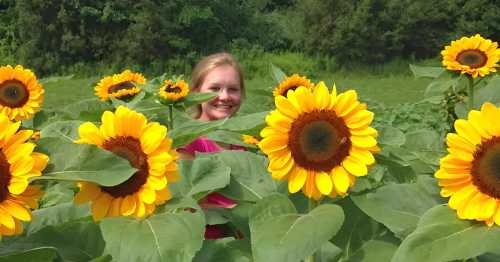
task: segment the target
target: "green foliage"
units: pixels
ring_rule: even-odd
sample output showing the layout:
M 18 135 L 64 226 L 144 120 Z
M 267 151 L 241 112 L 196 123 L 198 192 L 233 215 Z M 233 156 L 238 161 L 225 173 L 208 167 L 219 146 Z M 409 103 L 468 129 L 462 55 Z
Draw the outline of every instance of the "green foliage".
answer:
M 252 249 L 255 261 L 299 261 L 310 255 L 328 241 L 340 228 L 344 220 L 344 214 L 341 208 L 337 205 L 325 204 L 319 206 L 306 214 L 298 214 L 290 200 L 282 195 L 272 195 L 259 201 L 252 211 L 250 218 L 250 227 L 251 233 Z
M 418 223 L 416 230 L 412 233 L 404 240 L 392 259 L 393 262 L 403 261 L 407 262 L 416 261 L 445 261 L 458 260 L 472 258 L 486 252 L 498 251 L 498 241 L 500 241 L 499 227 L 487 227 L 483 222 L 462 220 L 458 219 L 455 211 L 446 206 L 439 205 L 428 210 L 422 217 Z

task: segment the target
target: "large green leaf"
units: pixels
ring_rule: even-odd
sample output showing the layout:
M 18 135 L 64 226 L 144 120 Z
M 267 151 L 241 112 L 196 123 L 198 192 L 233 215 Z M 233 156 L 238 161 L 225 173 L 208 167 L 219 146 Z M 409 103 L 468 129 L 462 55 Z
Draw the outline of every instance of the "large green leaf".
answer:
M 500 76 L 497 75 L 492 78 L 489 81 L 486 86 L 482 87 L 478 89 L 475 95 L 474 101 L 474 105 L 475 109 L 480 109 L 482 104 L 486 102 L 490 102 L 494 104 L 500 104 Z
M 273 180 L 267 171 L 267 161 L 265 157 L 250 152 L 240 151 L 224 151 L 217 154 L 223 163 L 231 168 L 231 178 L 230 185 L 221 192 L 223 193 L 231 198 L 238 200 L 255 201 L 278 191 L 277 182 Z
M 158 261 L 170 261 L 174 262 L 179 261 L 192 261 L 195 254 L 202 246 L 205 224 L 204 216 L 201 210 L 197 209 L 188 209 L 194 212 L 182 209 L 175 209 L 175 212 L 168 211 L 163 213 L 153 215 L 144 219 L 137 219 L 126 217 L 111 218 L 103 220 L 100 225 L 106 243 L 105 254 L 109 254 L 113 257 L 113 261 L 128 262 L 147 261 L 151 262 Z
M 404 133 L 398 129 L 391 126 L 384 126 L 378 129 L 379 133 L 379 137 L 377 139 L 380 144 L 396 146 L 400 146 L 404 144 L 406 140 L 405 137 Z
M 372 218 L 388 227 L 398 237 L 403 238 L 414 230 L 420 217 L 430 208 L 444 201 L 439 195 L 439 190 L 436 180 L 433 178 L 421 176 L 416 183 L 400 184 L 391 184 L 383 186 L 372 192 L 359 195 L 351 195 L 351 198 L 357 206 Z
M 62 113 L 66 118 L 79 120 L 84 121 L 100 121 L 102 113 L 107 110 L 113 110 L 113 107 L 108 103 L 101 101 L 98 98 L 94 97 L 92 98 L 84 99 L 79 101 L 66 104 L 68 105 L 62 108 L 58 107 L 51 109 L 54 110 L 61 114 Z
M 87 217 L 91 216 L 89 206 L 88 204 L 82 205 L 76 205 L 72 203 L 64 203 L 55 206 L 34 210 L 32 213 L 33 218 L 25 230 L 28 234 L 32 234 L 47 226 L 55 226 Z
M 33 178 L 36 180 L 55 180 L 78 181 L 85 181 L 94 182 L 104 186 L 113 186 L 122 183 L 132 176 L 137 170 L 131 166 L 127 160 L 106 150 L 101 149 L 94 145 L 83 145 L 75 144 L 64 139 L 50 137 L 48 138 L 41 138 L 38 142 L 38 151 L 48 154 L 50 157 L 49 163 L 42 176 Z
M 270 112 L 259 112 L 241 116 L 237 116 L 229 118 L 225 124 L 220 128 L 227 130 L 236 132 L 241 133 L 256 135 L 260 133 L 260 130 L 264 127 L 265 123 L 265 117 Z
M 399 241 L 385 226 L 369 217 L 352 202 L 350 198 L 344 198 L 339 202 L 345 213 L 346 218 L 340 230 L 332 240 L 335 245 L 341 249 L 342 254 L 341 261 L 389 261 L 396 249 Z M 371 247 L 380 246 L 380 251 Z
M 198 193 L 212 191 L 224 187 L 229 184 L 230 178 L 230 171 L 232 170 L 216 157 L 208 157 L 206 158 L 197 158 L 194 160 L 183 160 L 179 161 L 179 169 L 182 179 L 179 181 L 170 185 L 170 188 L 174 194 L 184 196 L 192 196 Z
M 173 147 L 176 148 L 180 147 L 189 143 L 195 139 L 212 131 L 223 125 L 227 119 L 212 121 L 203 122 L 205 121 L 198 121 L 194 120 L 187 122 L 182 125 L 173 127 L 175 128 L 169 131 L 169 137 L 173 139 Z
M 462 220 L 458 218 L 456 212 L 447 206 L 443 205 L 439 205 L 427 211 L 422 217 L 418 224 L 416 230 L 405 238 L 395 254 L 392 261 L 417 262 L 423 261 L 432 262 L 458 260 L 475 257 L 487 252 L 496 251 L 500 250 L 498 243 L 500 242 L 500 230 L 497 226 L 489 227 L 483 222 Z
M 45 126 L 40 132 L 40 137 L 42 138 L 53 137 L 58 138 L 65 139 L 70 142 L 79 138 L 78 127 L 84 122 L 79 120 L 65 120 L 53 122 Z
M 48 248 L 56 251 L 63 261 L 88 261 L 101 255 L 104 248 L 104 244 L 99 227 L 92 221 L 77 221 L 70 223 L 63 224 L 56 226 L 47 226 L 26 237 L 19 237 L 7 240 L 0 244 L 0 257 L 29 252 L 35 252 L 35 250 Z M 46 251 L 43 256 L 49 256 L 51 251 Z
M 410 69 L 414 75 L 415 77 L 419 78 L 421 77 L 436 78 L 440 75 L 445 71 L 445 68 L 441 67 L 430 67 L 418 66 L 410 64 Z
M 72 202 L 74 197 L 76 186 L 74 182 L 52 181 L 47 183 L 46 187 L 44 189 L 45 192 L 39 202 L 41 208 L 44 208 L 57 205 L 63 203 Z
M 332 238 L 342 225 L 344 218 L 344 213 L 338 205 L 322 204 L 306 214 L 298 214 L 290 200 L 286 196 L 277 194 L 265 198 L 258 202 L 251 214 L 250 219 L 251 240 L 253 256 L 256 262 L 263 261 L 299 261 L 310 255 L 317 250 L 331 238 Z
M 209 92 L 200 93 L 196 93 L 190 92 L 182 101 L 182 105 L 186 107 L 189 107 L 198 104 L 208 101 L 212 99 L 218 95 L 217 93 Z
M 247 241 L 243 240 L 237 240 L 230 238 L 223 238 L 225 239 L 211 240 L 205 240 L 203 243 L 203 248 L 198 252 L 192 262 L 249 262 L 253 261 L 252 258 L 250 246 Z
M 29 249 L 20 251 L 9 255 L 4 256 L 0 255 L 0 262 L 17 262 L 21 261 L 24 262 L 50 262 L 57 261 L 58 255 L 56 249 L 51 247 L 39 247 L 37 248 Z

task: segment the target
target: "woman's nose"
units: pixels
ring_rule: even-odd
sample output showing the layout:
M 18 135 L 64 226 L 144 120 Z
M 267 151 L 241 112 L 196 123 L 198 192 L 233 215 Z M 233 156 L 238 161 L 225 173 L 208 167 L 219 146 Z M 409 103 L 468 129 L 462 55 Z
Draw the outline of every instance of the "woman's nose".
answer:
M 224 100 L 229 98 L 228 90 L 224 88 L 222 88 L 219 92 L 218 98 L 221 100 Z

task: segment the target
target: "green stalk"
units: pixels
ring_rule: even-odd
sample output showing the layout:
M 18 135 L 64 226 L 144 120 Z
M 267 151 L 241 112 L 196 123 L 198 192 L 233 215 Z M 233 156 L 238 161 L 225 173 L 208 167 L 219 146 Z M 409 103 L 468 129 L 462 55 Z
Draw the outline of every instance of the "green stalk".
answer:
M 469 92 L 468 107 L 469 111 L 473 109 L 474 105 L 474 81 L 472 77 L 470 76 L 468 76 L 468 94 Z
M 169 115 L 168 120 L 168 124 L 169 126 L 168 125 L 169 130 L 173 130 L 174 126 L 173 119 L 173 104 L 169 104 L 168 107 Z
M 315 201 L 314 199 L 310 198 L 308 200 L 308 213 L 312 211 L 315 207 L 317 207 L 319 203 L 319 201 Z M 315 253 L 312 254 L 304 259 L 304 262 L 315 262 Z

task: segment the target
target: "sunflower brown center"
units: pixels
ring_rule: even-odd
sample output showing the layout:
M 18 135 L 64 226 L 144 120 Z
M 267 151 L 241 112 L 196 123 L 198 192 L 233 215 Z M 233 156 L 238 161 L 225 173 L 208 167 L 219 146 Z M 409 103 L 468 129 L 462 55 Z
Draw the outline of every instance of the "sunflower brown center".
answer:
M 170 93 L 181 93 L 182 89 L 181 88 L 177 86 L 172 86 L 170 85 L 165 88 L 165 92 Z
M 343 161 L 348 154 L 351 147 L 350 137 L 350 133 L 343 120 L 336 115 L 334 111 L 324 110 L 302 114 L 298 117 L 293 124 L 289 132 L 289 146 L 291 150 L 292 156 L 297 164 L 302 167 L 309 170 L 329 172 Z
M 473 184 L 477 186 L 481 192 L 490 196 L 500 199 L 500 137 L 493 137 L 493 138 L 481 144 L 474 153 L 474 159 L 472 162 L 472 167 L 471 171 Z
M 108 92 L 109 94 L 117 92 L 120 90 L 126 89 L 130 89 L 134 87 L 135 87 L 134 83 L 130 82 L 132 81 L 126 81 L 128 82 L 124 82 L 111 86 L 108 90 Z
M 287 87 L 283 90 L 283 94 L 281 95 L 286 96 L 287 96 L 288 91 L 292 90 L 296 91 L 295 90 L 300 86 L 298 85 L 294 86 L 291 86 Z
M 132 166 L 138 169 L 138 171 L 123 183 L 109 187 L 101 187 L 102 190 L 110 194 L 115 198 L 133 194 L 139 190 L 146 182 L 148 177 L 148 170 L 147 155 L 142 150 L 140 143 L 140 141 L 132 137 L 118 137 L 103 143 L 103 148 L 116 154 L 128 160 Z
M 7 80 L 0 84 L 0 105 L 7 106 L 12 108 L 21 107 L 28 101 L 29 97 L 29 92 L 27 88 L 24 84 L 17 80 Z
M 469 66 L 472 68 L 479 68 L 485 65 L 487 61 L 487 57 L 485 53 L 479 50 L 464 50 L 457 55 L 457 60 L 460 64 Z
M 0 203 L 4 201 L 7 197 L 9 193 L 8 186 L 12 177 L 11 173 L 10 172 L 10 165 L 8 162 L 6 157 L 2 151 L 0 149 Z

